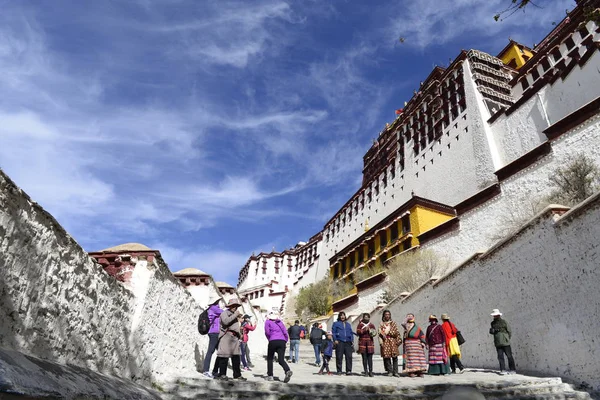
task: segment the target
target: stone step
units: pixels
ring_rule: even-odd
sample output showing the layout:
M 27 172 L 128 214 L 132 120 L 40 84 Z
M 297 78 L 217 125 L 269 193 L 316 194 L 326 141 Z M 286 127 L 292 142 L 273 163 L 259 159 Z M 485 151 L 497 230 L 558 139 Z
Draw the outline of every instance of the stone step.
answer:
M 511 383 L 491 384 L 456 385 L 450 382 L 442 384 L 428 384 L 404 386 L 400 383 L 396 385 L 384 384 L 380 385 L 348 384 L 328 382 L 309 384 L 285 384 L 277 382 L 244 382 L 205 380 L 201 379 L 181 381 L 177 384 L 167 387 L 167 392 L 162 395 L 164 400 L 201 399 L 228 399 L 249 398 L 270 400 L 275 399 L 297 400 L 310 399 L 428 399 L 509 399 L 591 399 L 587 393 L 574 391 L 570 385 L 564 384 L 560 379 L 552 378 L 550 379 L 538 379 Z

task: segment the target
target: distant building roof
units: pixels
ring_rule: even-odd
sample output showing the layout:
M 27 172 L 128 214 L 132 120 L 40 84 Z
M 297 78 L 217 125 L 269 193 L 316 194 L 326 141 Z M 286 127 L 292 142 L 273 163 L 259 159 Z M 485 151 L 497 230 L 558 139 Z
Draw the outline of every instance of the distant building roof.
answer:
M 225 282 L 219 281 L 215 282 L 215 283 L 218 288 L 232 288 L 234 287 Z
M 153 250 L 143 244 L 137 243 L 126 243 L 120 245 L 101 250 L 101 252 L 109 252 L 130 251 L 149 251 Z
M 174 276 L 187 276 L 206 275 L 210 275 L 198 269 L 194 268 L 186 268 L 179 271 L 173 273 Z

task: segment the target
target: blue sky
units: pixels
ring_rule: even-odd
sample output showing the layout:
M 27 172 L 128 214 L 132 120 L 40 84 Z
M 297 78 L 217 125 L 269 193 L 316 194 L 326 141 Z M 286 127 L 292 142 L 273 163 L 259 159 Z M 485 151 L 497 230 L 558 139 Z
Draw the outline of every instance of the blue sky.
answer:
M 313 236 L 360 185 L 362 157 L 372 141 L 436 64 L 446 64 L 463 49 L 475 48 L 495 54 L 504 47 L 509 37 L 530 45 L 541 39 L 575 2 L 571 0 L 548 0 L 543 8 L 531 8 L 499 23 L 492 16 L 506 7 L 510 0 L 334 1 L 197 1 L 193 0 L 69 1 L 0 1 L 0 167 L 52 215 L 90 252 L 126 242 L 139 242 L 160 250 L 172 271 L 194 266 L 213 274 L 216 279 L 235 283 L 241 266 L 252 252 L 280 250 Z

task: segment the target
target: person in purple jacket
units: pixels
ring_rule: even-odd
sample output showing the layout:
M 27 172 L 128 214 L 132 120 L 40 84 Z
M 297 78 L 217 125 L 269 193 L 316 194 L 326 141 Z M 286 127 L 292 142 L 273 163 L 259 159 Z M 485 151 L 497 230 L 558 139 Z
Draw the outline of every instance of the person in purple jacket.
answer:
M 212 374 L 209 370 L 212 356 L 217 347 L 220 328 L 220 316 L 223 311 L 218 304 L 221 300 L 221 297 L 210 298 L 212 302 L 209 306 L 208 311 L 208 316 L 211 323 L 208 334 L 209 340 L 209 345 L 205 356 L 203 368 L 203 375 L 212 379 L 216 374 L 217 370 L 217 366 L 216 362 Z
M 273 364 L 275 352 L 277 354 L 279 363 L 282 367 L 285 373 L 284 383 L 289 382 L 292 375 L 292 372 L 285 360 L 285 354 L 286 344 L 289 338 L 287 330 L 283 322 L 279 318 L 279 314 L 272 310 L 269 314 L 264 326 L 266 337 L 268 341 L 267 360 L 267 381 L 273 381 Z

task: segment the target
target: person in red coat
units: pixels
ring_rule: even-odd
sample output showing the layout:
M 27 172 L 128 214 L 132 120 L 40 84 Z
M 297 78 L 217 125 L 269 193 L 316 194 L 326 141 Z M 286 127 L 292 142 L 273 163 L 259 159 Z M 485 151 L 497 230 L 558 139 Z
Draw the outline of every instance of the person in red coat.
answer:
M 363 313 L 362 318 L 357 327 L 357 333 L 359 340 L 358 352 L 362 357 L 363 367 L 364 371 L 362 375 L 366 376 L 373 377 L 373 365 L 374 343 L 374 337 L 376 334 L 376 328 L 370 321 L 370 313 Z
M 458 330 L 454 324 L 450 320 L 448 314 L 442 314 L 441 318 L 443 322 L 442 327 L 445 334 L 447 350 L 448 354 L 450 357 L 450 365 L 452 373 L 456 373 L 456 368 L 459 367 L 459 372 L 461 375 L 464 371 L 464 367 L 460 360 L 461 356 L 460 346 L 459 346 L 457 338 L 457 334 Z
M 251 324 L 251 315 L 244 315 L 243 319 L 242 328 L 242 337 L 240 345 L 241 347 L 241 359 L 243 366 L 243 370 L 249 371 L 250 369 L 247 360 L 247 351 L 248 335 L 250 331 L 254 331 L 256 327 L 256 324 Z

